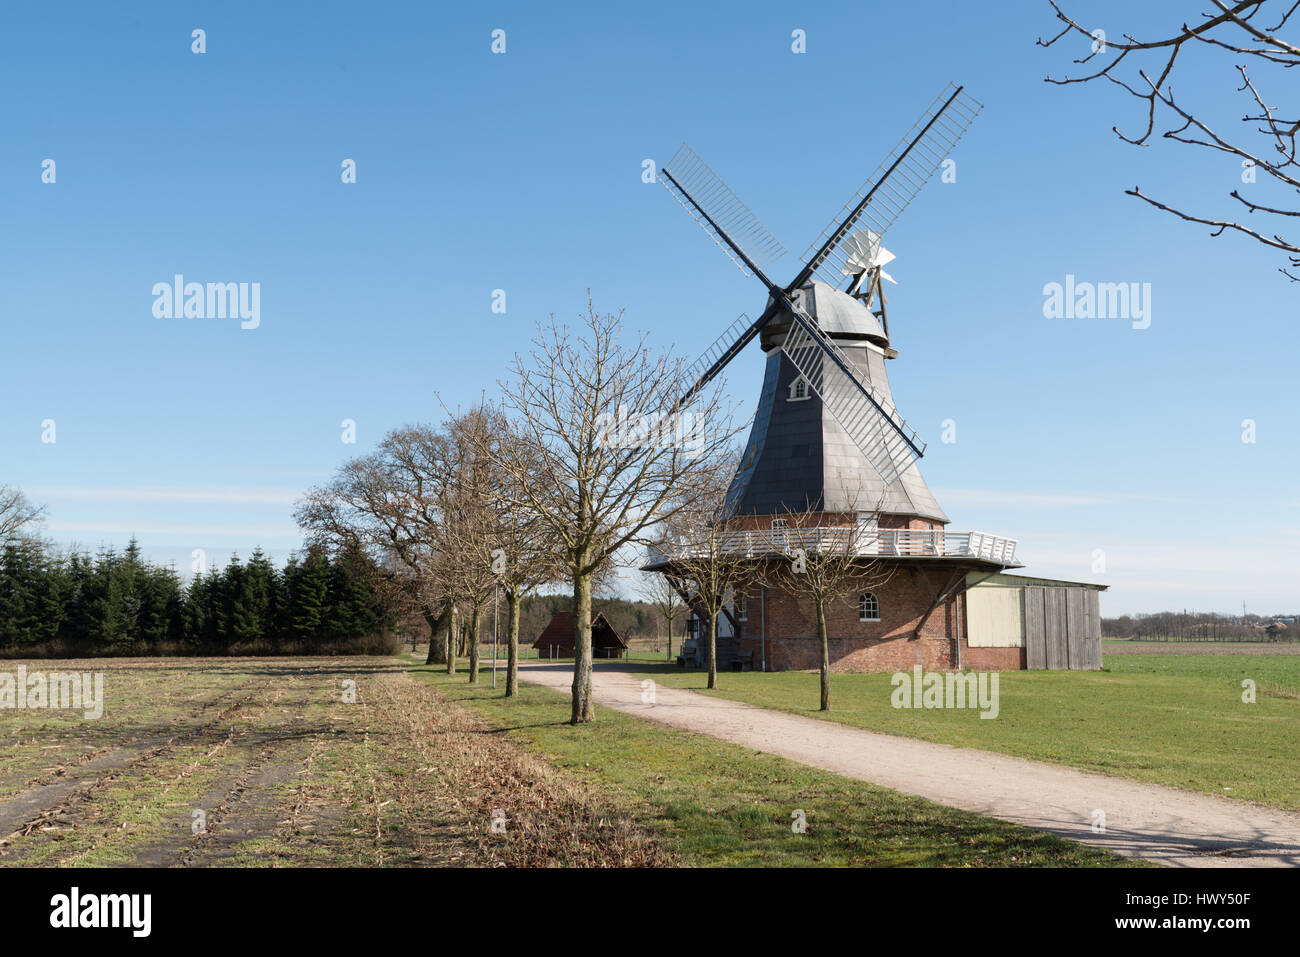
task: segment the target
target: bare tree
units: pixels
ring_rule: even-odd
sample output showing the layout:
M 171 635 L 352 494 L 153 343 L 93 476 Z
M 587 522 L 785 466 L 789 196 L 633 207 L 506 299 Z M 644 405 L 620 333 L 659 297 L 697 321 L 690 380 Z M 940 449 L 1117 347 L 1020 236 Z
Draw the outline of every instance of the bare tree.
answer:
M 851 601 L 854 594 L 877 589 L 891 578 L 892 569 L 875 557 L 879 540 L 879 505 L 869 514 L 850 510 L 838 516 L 816 511 L 788 512 L 783 536 L 789 560 L 778 565 L 773 579 L 787 592 L 811 605 L 817 621 L 817 633 L 820 649 L 820 711 L 830 710 L 830 655 L 826 612 L 828 607 L 837 601 Z
M 729 516 L 727 492 L 739 458 L 732 452 L 717 459 L 714 469 L 695 477 L 695 485 L 682 490 L 684 500 L 674 514 L 662 524 L 663 536 L 653 547 L 669 561 L 662 573 L 686 595 L 694 608 L 704 614 L 707 626 L 706 645 L 707 688 L 717 689 L 717 642 L 718 620 L 727 604 L 762 580 L 764 562 L 761 554 L 756 555 L 739 522 Z
M 477 683 L 479 678 L 482 616 L 496 586 L 493 568 L 494 541 L 497 535 L 499 509 L 494 500 L 494 467 L 488 453 L 497 418 L 481 405 L 453 418 L 447 425 L 448 446 L 447 474 L 441 490 L 441 537 L 445 559 L 442 570 L 456 594 L 463 600 L 468 618 L 469 683 Z
M 678 488 L 709 466 L 715 452 L 724 447 L 735 431 L 715 389 L 695 395 L 689 421 L 695 424 L 684 438 L 674 403 L 689 385 L 683 365 L 669 354 L 651 355 L 643 336 L 632 346 L 623 343 L 621 314 L 600 316 L 589 299 L 581 337 L 554 321 L 540 328 L 528 358 L 516 355 L 512 379 L 502 384 L 505 411 L 518 422 L 518 441 L 499 449 L 497 463 L 508 475 L 519 505 L 537 514 L 555 545 L 572 586 L 575 621 L 575 664 L 572 691 L 572 723 L 591 721 L 595 714 L 591 694 L 592 647 L 591 630 L 593 576 L 629 546 L 645 540 L 648 530 L 673 510 Z
M 448 439 L 425 426 L 407 426 L 390 432 L 374 453 L 345 462 L 330 484 L 310 490 L 295 508 L 295 519 L 313 540 L 329 547 L 358 549 L 374 556 L 380 568 L 388 570 L 391 587 L 406 589 L 430 630 L 429 664 L 444 654 L 450 671 L 454 671 L 455 657 L 452 639 L 455 595 L 446 585 L 447 546 L 440 497 L 446 487 L 451 455 Z M 447 643 L 439 643 L 438 635 L 445 630 Z
M 507 605 L 507 661 L 505 697 L 515 697 L 518 693 L 519 630 L 523 599 L 544 584 L 559 581 L 564 573 L 553 540 L 541 515 L 524 504 L 525 493 L 514 485 L 523 470 L 535 475 L 544 465 L 538 460 L 530 469 L 513 471 L 493 467 L 490 473 L 491 492 L 490 529 L 484 540 L 489 548 L 489 566 L 496 582 L 504 593 Z M 531 447 L 524 441 L 516 425 L 498 408 L 484 408 L 485 426 L 477 435 L 480 456 L 486 461 L 498 462 L 509 448 L 521 460 L 529 454 Z
M 666 575 L 651 571 L 643 571 L 636 588 L 637 594 L 654 608 L 665 622 L 667 633 L 667 660 L 672 661 L 673 623 L 685 614 L 686 608 L 677 587 Z
M 1103 29 L 1089 29 L 1066 14 L 1054 0 L 1049 0 L 1064 28 L 1049 40 L 1038 39 L 1038 44 L 1049 48 L 1066 36 L 1083 36 L 1092 51 L 1073 62 L 1089 65 L 1087 75 L 1046 79 L 1060 85 L 1086 83 L 1104 78 L 1145 104 L 1145 126 L 1132 136 L 1112 127 L 1123 142 L 1149 146 L 1161 112 L 1169 117 L 1164 139 L 1238 157 L 1243 167 L 1242 182 L 1253 184 L 1261 171 L 1280 196 L 1249 198 L 1236 188 L 1229 195 L 1247 215 L 1261 214 L 1269 225 L 1256 230 L 1233 219 L 1193 214 L 1145 194 L 1139 186 L 1125 192 L 1184 220 L 1211 226 L 1216 237 L 1231 229 L 1288 254 L 1290 265 L 1279 270 L 1294 282 L 1300 278 L 1300 246 L 1280 234 L 1280 223 L 1300 216 L 1300 205 L 1291 193 L 1300 191 L 1300 166 L 1297 162 L 1297 135 L 1300 131 L 1300 97 L 1284 108 L 1260 91 L 1265 83 L 1252 78 L 1244 59 L 1263 77 L 1275 82 L 1290 68 L 1300 65 L 1300 36 L 1290 41 L 1277 36 L 1300 7 L 1294 0 L 1245 0 L 1230 5 L 1220 0 L 1207 0 L 1213 9 L 1153 39 L 1141 40 L 1128 33 L 1116 34 L 1124 39 L 1116 43 Z M 1248 126 L 1228 135 L 1214 131 L 1196 110 L 1175 100 L 1172 81 L 1176 63 L 1186 47 L 1237 59 L 1235 67 L 1249 110 L 1240 120 Z M 1282 88 L 1294 90 L 1289 75 Z
M 19 488 L 0 484 L 0 546 L 11 544 L 25 539 L 31 531 L 38 527 L 43 519 L 45 511 L 44 506 L 34 506 Z
M 545 525 L 538 514 L 522 505 L 522 492 L 513 486 L 515 474 L 496 466 L 507 448 L 520 459 L 528 454 L 528 445 L 520 445 L 520 433 L 500 409 L 485 403 L 452 420 L 448 430 L 459 460 L 446 519 L 454 552 L 459 558 L 454 576 L 470 607 L 471 674 L 477 674 L 480 613 L 498 586 L 505 595 L 508 615 L 506 697 L 518 695 L 518 639 L 522 600 L 542 584 L 558 580 L 561 571 Z M 543 465 L 536 461 L 527 472 L 534 475 Z
M 376 549 L 381 565 L 371 577 L 370 584 L 382 597 L 386 605 L 396 608 L 403 623 L 413 616 L 420 618 L 429 628 L 429 654 L 426 658 L 426 664 L 445 662 L 445 631 L 447 611 L 436 581 L 422 582 L 392 549 Z M 414 652 L 420 639 L 418 629 L 410 631 L 409 638 Z M 437 611 L 434 621 L 430 623 L 425 613 L 430 609 Z M 323 537 L 312 533 L 312 540 L 318 544 L 326 544 Z

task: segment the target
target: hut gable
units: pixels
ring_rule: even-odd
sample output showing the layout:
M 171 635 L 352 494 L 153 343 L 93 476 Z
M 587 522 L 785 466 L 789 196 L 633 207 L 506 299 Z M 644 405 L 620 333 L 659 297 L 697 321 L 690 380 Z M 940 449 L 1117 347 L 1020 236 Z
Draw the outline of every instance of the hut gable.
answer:
M 575 617 L 573 611 L 558 611 L 533 644 L 543 655 L 553 654 L 563 657 L 573 656 L 574 652 L 574 637 Z M 593 616 L 592 627 L 593 653 L 595 657 L 621 657 L 628 647 L 627 643 L 613 628 L 603 614 L 599 613 Z

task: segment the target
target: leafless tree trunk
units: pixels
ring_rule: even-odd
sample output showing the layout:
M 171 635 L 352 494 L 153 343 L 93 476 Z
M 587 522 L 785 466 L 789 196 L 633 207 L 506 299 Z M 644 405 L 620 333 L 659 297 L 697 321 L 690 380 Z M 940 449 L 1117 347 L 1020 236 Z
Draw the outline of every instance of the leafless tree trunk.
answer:
M 707 689 L 717 689 L 717 622 L 719 612 L 709 609 L 706 613 L 708 638 L 706 649 L 706 659 Z
M 572 686 L 572 708 L 571 721 L 573 724 L 594 720 L 594 703 L 591 691 L 592 683 L 593 645 L 591 629 L 592 610 L 591 601 L 591 576 L 587 574 L 576 574 L 574 580 L 573 598 L 575 619 L 575 665 Z M 581 567 L 579 558 L 575 564 Z
M 430 665 L 440 663 L 440 660 L 445 660 L 446 646 L 442 638 L 445 628 L 445 623 L 450 616 L 450 605 L 444 605 L 440 613 L 434 617 L 431 609 L 425 608 L 422 613 L 429 630 L 429 647 L 425 664 Z
M 457 618 L 457 607 L 453 604 L 447 619 L 447 640 L 446 673 L 450 675 L 456 674 L 456 663 L 459 652 L 459 628 Z
M 820 710 L 825 711 L 830 710 L 830 661 L 829 644 L 824 603 L 817 603 L 817 622 L 820 651 Z
M 476 684 L 479 680 L 480 650 L 480 632 L 482 613 L 481 607 L 473 604 L 470 611 L 470 621 L 468 626 L 469 636 L 469 675 L 468 680 L 470 684 Z
M 518 589 L 506 589 L 508 611 L 508 658 L 505 697 L 516 697 L 518 693 L 519 624 L 522 602 L 522 597 Z

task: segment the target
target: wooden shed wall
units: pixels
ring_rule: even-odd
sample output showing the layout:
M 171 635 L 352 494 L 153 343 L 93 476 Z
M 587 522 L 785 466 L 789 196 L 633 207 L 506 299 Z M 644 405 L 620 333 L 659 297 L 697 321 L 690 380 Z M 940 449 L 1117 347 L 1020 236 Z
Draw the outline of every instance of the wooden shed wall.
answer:
M 1093 589 L 1063 586 L 1027 586 L 1023 589 L 1025 631 L 1026 665 L 1029 670 L 1098 670 L 1102 665 L 1099 605 L 1098 592 Z

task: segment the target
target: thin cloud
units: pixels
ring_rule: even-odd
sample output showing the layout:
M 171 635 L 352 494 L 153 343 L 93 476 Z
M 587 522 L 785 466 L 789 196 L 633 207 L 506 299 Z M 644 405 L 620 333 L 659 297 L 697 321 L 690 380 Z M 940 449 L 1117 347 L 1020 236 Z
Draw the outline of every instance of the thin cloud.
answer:
M 276 505 L 291 506 L 304 495 L 303 489 L 250 486 L 135 486 L 109 487 L 83 486 L 29 486 L 23 490 L 30 500 L 44 502 L 180 502 L 196 504 Z
M 223 525 L 192 525 L 172 523 L 144 522 L 133 522 L 112 524 L 53 521 L 46 524 L 47 530 L 66 538 L 74 539 L 94 535 L 105 535 L 125 537 L 146 535 L 165 536 L 169 535 L 184 536 L 192 539 L 231 538 L 247 539 L 253 544 L 270 540 L 302 538 L 302 530 L 292 524 L 278 525 L 239 526 Z

